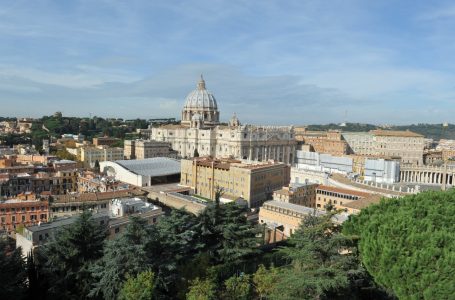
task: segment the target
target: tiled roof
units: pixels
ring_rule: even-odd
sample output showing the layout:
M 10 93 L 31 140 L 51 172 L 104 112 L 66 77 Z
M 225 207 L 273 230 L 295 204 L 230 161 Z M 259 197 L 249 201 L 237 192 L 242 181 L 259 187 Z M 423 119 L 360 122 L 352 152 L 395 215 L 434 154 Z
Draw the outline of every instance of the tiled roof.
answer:
M 369 206 L 373 204 L 377 204 L 380 203 L 381 199 L 383 198 L 381 195 L 375 194 L 368 197 L 354 201 L 344 204 L 343 207 L 360 210 Z
M 317 190 L 321 190 L 338 193 L 344 194 L 357 196 L 362 197 L 367 197 L 371 195 L 370 193 L 362 192 L 354 190 L 347 189 L 329 186 L 321 185 L 320 184 L 317 188 Z

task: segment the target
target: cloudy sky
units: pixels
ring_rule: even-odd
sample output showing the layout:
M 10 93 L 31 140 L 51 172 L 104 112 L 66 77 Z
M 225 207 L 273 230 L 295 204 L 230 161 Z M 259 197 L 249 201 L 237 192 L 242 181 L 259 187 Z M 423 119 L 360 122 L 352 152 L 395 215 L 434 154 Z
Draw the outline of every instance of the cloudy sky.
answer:
M 0 0 L 0 116 L 39 116 L 61 111 L 66 115 L 82 116 L 97 115 L 129 118 L 178 117 L 186 96 L 195 86 L 201 73 L 217 99 L 223 120 L 228 120 L 234 111 L 243 123 L 282 124 L 301 124 L 339 122 L 343 121 L 358 122 L 397 124 L 455 121 L 455 3 L 451 1 L 402 0 L 366 1 L 362 0 L 318 1 L 301 0 L 273 1 L 217 0 L 195 1 L 114 0 L 48 1 Z

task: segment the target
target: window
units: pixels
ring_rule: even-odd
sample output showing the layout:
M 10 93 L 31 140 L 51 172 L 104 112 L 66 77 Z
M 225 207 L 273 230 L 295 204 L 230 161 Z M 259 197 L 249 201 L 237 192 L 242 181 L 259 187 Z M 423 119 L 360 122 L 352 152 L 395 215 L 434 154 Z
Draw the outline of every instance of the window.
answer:
M 35 207 L 31 207 L 31 211 L 35 211 Z
M 121 228 L 116 227 L 118 228 L 115 228 L 115 232 L 116 234 L 119 233 L 120 229 Z
M 13 223 L 16 221 L 16 217 L 14 216 L 12 216 L 11 219 Z
M 23 215 L 21 219 L 23 223 L 24 222 L 26 221 L 26 216 Z
M 153 218 L 152 222 L 155 223 L 156 223 L 156 218 Z
M 39 241 L 42 241 L 43 239 L 43 237 L 40 233 L 39 237 Z

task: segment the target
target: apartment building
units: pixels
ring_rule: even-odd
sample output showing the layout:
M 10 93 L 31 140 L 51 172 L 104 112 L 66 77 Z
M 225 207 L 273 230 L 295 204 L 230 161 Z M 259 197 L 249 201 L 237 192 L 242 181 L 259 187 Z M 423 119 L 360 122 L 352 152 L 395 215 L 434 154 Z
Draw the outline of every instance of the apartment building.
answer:
M 312 183 L 301 184 L 297 183 L 293 183 L 288 186 L 286 186 L 279 190 L 273 192 L 273 200 L 288 203 L 296 204 L 308 207 L 316 207 L 316 189 L 318 186 L 318 184 Z
M 216 159 L 209 157 L 201 157 L 192 159 L 183 159 L 181 162 L 181 185 L 190 187 L 195 194 L 210 199 L 215 199 L 215 193 L 218 187 L 223 190 L 223 197 L 233 199 L 242 198 L 247 201 L 249 207 L 259 207 L 266 200 L 272 199 L 274 191 L 280 189 L 284 186 L 289 184 L 290 180 L 290 167 L 285 164 L 272 161 L 262 162 L 250 162 L 231 159 Z
M 11 233 L 15 231 L 19 225 L 28 226 L 34 225 L 40 222 L 46 222 L 49 218 L 49 205 L 48 201 L 42 201 L 34 199 L 30 200 L 14 199 L 10 199 L 0 203 L 0 222 L 1 230 L 7 233 Z
M 325 209 L 326 205 L 332 205 L 334 209 L 343 209 L 345 204 L 365 198 L 371 196 L 372 194 L 355 190 L 353 190 L 323 185 L 319 185 L 316 189 L 316 208 L 321 209 Z
M 115 147 L 101 146 L 95 147 L 80 147 L 80 159 L 84 164 L 85 166 L 90 167 L 94 167 L 96 161 L 100 162 L 105 161 L 109 161 L 122 160 L 124 157 L 124 152 L 122 148 Z
M 167 157 L 176 158 L 178 153 L 172 150 L 171 145 L 169 142 L 156 141 L 152 140 L 126 140 L 124 144 L 124 155 L 126 159 L 143 159 L 157 157 Z

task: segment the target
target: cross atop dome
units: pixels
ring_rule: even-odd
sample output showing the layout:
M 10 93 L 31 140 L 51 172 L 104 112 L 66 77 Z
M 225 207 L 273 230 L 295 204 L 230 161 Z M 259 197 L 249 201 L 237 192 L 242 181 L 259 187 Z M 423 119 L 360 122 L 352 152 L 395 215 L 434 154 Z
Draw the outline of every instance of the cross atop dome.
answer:
M 202 73 L 201 76 L 199 77 L 201 77 L 200 81 L 199 81 L 197 86 L 199 90 L 203 90 L 207 89 L 205 87 L 205 82 L 203 78 L 203 77 Z

